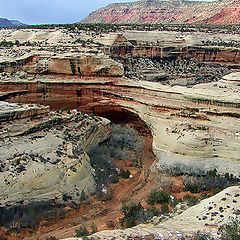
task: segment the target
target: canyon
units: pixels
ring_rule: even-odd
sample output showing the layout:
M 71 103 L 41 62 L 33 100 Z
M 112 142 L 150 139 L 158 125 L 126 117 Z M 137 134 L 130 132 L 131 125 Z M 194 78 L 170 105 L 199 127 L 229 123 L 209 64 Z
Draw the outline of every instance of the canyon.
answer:
M 147 183 L 140 188 L 138 198 L 144 203 L 151 184 L 164 173 L 177 167 L 185 174 L 192 172 L 205 172 L 216 169 L 220 175 L 231 174 L 235 177 L 239 177 L 239 118 L 240 94 L 239 47 L 218 45 L 215 42 L 231 43 L 240 41 L 238 34 L 165 31 L 147 31 L 125 30 L 119 32 L 101 33 L 79 30 L 69 30 L 62 28 L 54 29 L 4 29 L 0 31 L 0 36 L 6 43 L 0 50 L 0 119 L 1 125 L 0 146 L 1 154 L 0 191 L 1 207 L 10 207 L 22 204 L 30 204 L 33 200 L 41 202 L 51 200 L 58 201 L 70 197 L 77 204 L 82 191 L 89 195 L 95 191 L 94 171 L 88 155 L 89 149 L 102 143 L 111 135 L 110 127 L 111 122 L 120 124 L 129 123 L 141 130 L 148 132 L 151 147 L 147 150 L 155 156 L 139 172 L 132 167 L 133 181 L 145 179 Z M 164 222 L 159 221 L 157 226 L 151 225 L 141 225 L 129 230 L 119 230 L 95 233 L 88 239 L 112 239 L 113 234 L 117 240 L 135 236 L 141 239 L 150 234 L 161 239 L 177 239 L 178 234 L 192 234 L 196 229 L 209 231 L 216 235 L 217 228 L 227 221 L 233 212 L 226 210 L 223 218 L 196 220 L 196 216 L 206 214 L 208 202 L 218 203 L 217 207 L 221 207 L 221 199 L 226 195 L 231 196 L 224 206 L 228 204 L 237 208 L 231 201 L 240 189 L 235 185 L 187 210 L 180 215 Z M 59 232 L 58 238 L 73 237 L 75 225 Z M 119 212 L 122 196 L 116 207 L 110 210 Z M 145 170 L 150 172 L 150 178 L 143 178 Z M 38 239 L 43 239 L 47 235 L 40 234 Z M 13 42 L 14 46 L 8 47 L 8 42 Z M 55 229 L 48 234 L 57 234 Z M 119 190 L 125 182 L 121 180 Z M 212 45 L 205 45 L 206 40 Z M 189 221 L 183 222 L 186 217 Z

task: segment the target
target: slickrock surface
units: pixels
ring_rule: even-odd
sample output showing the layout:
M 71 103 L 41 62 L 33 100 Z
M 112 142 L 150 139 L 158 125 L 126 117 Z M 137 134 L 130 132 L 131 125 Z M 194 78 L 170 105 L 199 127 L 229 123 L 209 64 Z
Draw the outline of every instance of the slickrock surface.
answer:
M 80 195 L 83 190 L 88 194 L 94 191 L 95 187 L 95 182 L 93 177 L 94 171 L 90 165 L 89 158 L 86 152 L 92 146 L 104 140 L 109 135 L 108 128 L 109 121 L 99 117 L 93 117 L 74 111 L 67 113 L 61 113 L 49 112 L 49 107 L 31 105 L 13 104 L 5 102 L 0 103 L 1 112 L 9 113 L 9 117 L 0 122 L 0 197 L 1 207 L 14 205 L 21 203 L 27 204 L 33 201 L 42 201 L 55 199 L 62 200 L 64 194 L 70 196 L 77 202 L 80 200 Z M 11 116 L 13 111 L 15 112 L 19 110 L 24 118 L 17 120 L 12 120 Z M 28 115 L 23 113 L 37 109 L 37 114 Z M 43 108 L 45 112 L 41 112 Z
M 86 18 L 81 21 L 83 23 L 200 23 L 237 24 L 240 20 L 238 13 L 239 9 L 239 2 L 230 0 L 205 2 L 197 1 L 190 1 L 172 0 L 168 1 L 152 0 L 139 1 L 122 3 L 117 3 L 109 4 L 107 7 L 101 8 L 89 14 Z

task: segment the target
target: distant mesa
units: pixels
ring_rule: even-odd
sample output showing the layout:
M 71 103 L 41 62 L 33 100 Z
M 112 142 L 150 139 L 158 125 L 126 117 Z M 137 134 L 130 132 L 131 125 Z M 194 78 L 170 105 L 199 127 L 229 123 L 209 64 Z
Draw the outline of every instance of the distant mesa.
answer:
M 5 18 L 0 18 L 0 27 L 8 27 L 15 26 L 19 26 L 26 25 L 17 20 L 9 20 Z
M 21 26 L 26 25 L 22 23 L 18 20 L 8 20 L 15 26 Z
M 224 24 L 240 24 L 240 17 L 239 13 L 240 9 L 240 2 L 236 0 L 227 0 L 205 1 L 169 0 L 170 1 L 152 0 L 143 0 L 141 1 L 108 4 L 110 5 L 99 9 L 89 14 L 86 18 L 81 21 L 81 23 L 110 23 L 117 24 L 121 23 L 138 24 L 149 23 L 156 24 L 161 23 L 165 24 L 170 23 L 178 24 L 189 23 Z

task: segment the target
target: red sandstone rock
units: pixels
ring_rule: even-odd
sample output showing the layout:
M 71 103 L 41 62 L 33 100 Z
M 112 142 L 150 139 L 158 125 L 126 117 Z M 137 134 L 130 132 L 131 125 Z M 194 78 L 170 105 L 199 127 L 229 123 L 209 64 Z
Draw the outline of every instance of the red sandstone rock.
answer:
M 206 23 L 229 24 L 235 23 L 236 24 L 240 22 L 240 3 L 237 1 L 226 0 L 226 1 L 201 2 L 193 1 L 175 1 L 177 0 L 167 1 L 154 0 L 148 1 L 144 0 L 142 1 L 111 4 L 104 8 L 101 8 L 93 12 L 81 22 L 86 23 L 117 23 Z

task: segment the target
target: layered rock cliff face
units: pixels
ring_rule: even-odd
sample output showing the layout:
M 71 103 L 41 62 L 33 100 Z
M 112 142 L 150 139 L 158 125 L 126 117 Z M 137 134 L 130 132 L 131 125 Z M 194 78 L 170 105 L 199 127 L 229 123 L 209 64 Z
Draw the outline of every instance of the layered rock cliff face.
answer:
M 144 0 L 142 1 L 110 4 L 107 7 L 101 8 L 93 12 L 87 17 L 80 22 L 85 23 L 206 23 L 229 24 L 236 24 L 240 22 L 239 13 L 240 6 L 238 1 L 215 1 L 211 2 L 189 1 L 177 1 L 175 0 L 169 1 L 151 0 Z
M 76 202 L 80 202 L 80 196 L 83 190 L 87 194 L 91 193 L 95 190 L 94 171 L 90 165 L 90 160 L 86 152 L 93 146 L 107 138 L 109 134 L 108 126 L 109 121 L 103 118 L 93 117 L 74 111 L 67 113 L 58 113 L 50 112 L 48 107 L 36 105 L 12 104 L 5 102 L 0 102 L 0 114 L 1 118 L 0 125 L 0 149 L 1 153 L 0 160 L 0 193 L 1 207 L 6 207 L 22 204 L 52 200 L 62 201 L 68 196 Z M 17 113 L 20 120 L 14 121 Z
M 22 71 L 33 74 L 41 73 L 42 74 L 46 73 L 53 74 L 66 74 L 70 75 L 93 76 L 121 76 L 125 73 L 122 65 L 107 56 L 102 55 L 100 56 L 92 55 L 86 56 L 82 55 L 71 55 L 69 56 L 43 57 L 39 56 L 29 56 L 23 57 L 15 61 L 11 62 L 4 62 L 0 63 L 0 71 L 11 72 Z
M 9 91 L 16 88 L 24 90 L 28 89 L 28 95 L 20 95 L 12 99 L 12 101 L 39 102 L 49 104 L 53 107 L 61 107 L 60 103 L 63 103 L 71 108 L 76 108 L 87 113 L 92 113 L 98 115 L 102 115 L 111 110 L 131 112 L 138 115 L 147 125 L 151 129 L 153 137 L 153 149 L 159 161 L 151 169 L 155 171 L 178 165 L 195 169 L 211 170 L 213 168 L 217 168 L 219 172 L 223 173 L 230 172 L 238 176 L 239 168 L 239 151 L 237 147 L 240 144 L 238 135 L 239 131 L 235 122 L 238 121 L 240 115 L 239 110 L 240 103 L 239 94 L 239 87 L 234 80 L 234 86 L 231 81 L 222 81 L 196 85 L 191 88 L 176 86 L 172 87 L 156 83 L 141 81 L 128 80 L 119 78 L 119 79 L 94 79 L 50 80 L 42 80 L 42 86 L 46 91 L 35 92 L 39 85 L 41 80 L 34 80 L 37 82 L 17 81 L 7 84 L 2 81 L 0 89 Z

